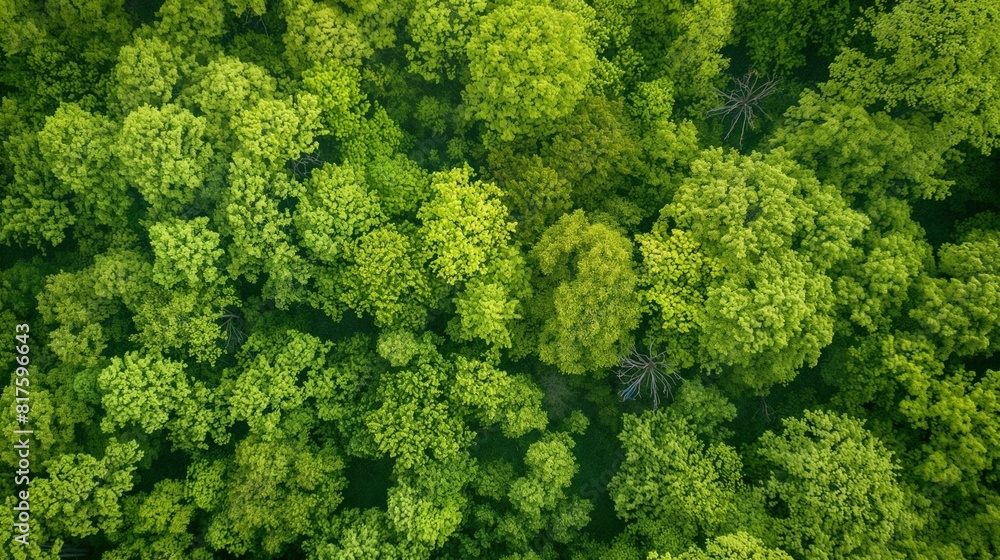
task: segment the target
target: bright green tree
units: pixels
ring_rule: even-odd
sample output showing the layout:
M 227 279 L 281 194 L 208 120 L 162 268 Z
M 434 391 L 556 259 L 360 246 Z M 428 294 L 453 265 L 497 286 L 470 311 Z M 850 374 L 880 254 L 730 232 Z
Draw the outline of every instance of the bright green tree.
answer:
M 297 205 L 293 218 L 302 243 L 318 261 L 329 264 L 335 264 L 344 257 L 356 239 L 362 235 L 383 225 L 387 220 L 380 207 L 378 198 L 366 189 L 364 175 L 352 166 L 325 165 L 321 168 L 314 170 L 306 184 L 306 192 Z
M 231 121 L 235 136 L 243 150 L 256 161 L 264 162 L 275 170 L 289 161 L 314 151 L 317 147 L 314 137 L 324 132 L 320 120 L 319 98 L 309 93 L 301 93 L 292 100 L 271 99 L 263 98 L 254 105 L 245 108 L 236 114 Z
M 157 223 L 149 227 L 150 241 L 154 256 L 152 281 L 167 289 L 181 287 L 192 289 L 211 286 L 225 279 L 224 273 L 219 266 L 219 260 L 224 251 L 219 247 L 221 237 L 208 227 L 209 220 L 206 216 L 189 220 L 173 219 Z
M 183 363 L 152 356 L 140 356 L 134 353 L 127 353 L 121 358 L 116 357 L 111 360 L 111 364 L 98 375 L 98 385 L 104 394 L 102 404 L 105 414 L 102 420 L 102 428 L 109 432 L 132 423 L 136 424 L 149 434 L 165 426 L 174 412 L 190 395 L 191 391 Z
M 241 349 L 237 368 L 227 371 L 220 389 L 227 397 L 232 421 L 245 421 L 251 433 L 266 443 L 275 440 L 282 440 L 294 436 L 295 421 L 288 430 L 281 429 L 280 424 L 304 404 L 309 395 L 302 383 L 303 379 L 315 375 L 315 371 L 324 367 L 329 344 L 323 342 L 316 337 L 293 330 L 272 333 L 265 330 L 259 330 L 251 334 Z
M 217 322 L 238 302 L 221 266 L 220 235 L 210 229 L 207 216 L 189 220 L 171 219 L 156 223 L 148 228 L 154 258 L 151 279 L 157 286 L 133 305 L 137 332 L 133 337 L 151 350 L 165 352 L 179 349 L 199 362 L 214 362 L 222 353 L 221 343 L 225 337 L 224 329 Z
M 316 540 L 314 557 L 325 560 L 347 560 L 378 557 L 395 560 L 410 557 L 421 557 L 427 555 L 426 548 L 409 556 L 396 543 L 394 531 L 390 527 L 387 513 L 379 508 L 370 508 L 363 510 L 352 508 L 346 508 L 332 518 L 323 538 Z
M 128 339 L 129 328 L 124 321 L 128 314 L 129 306 L 138 305 L 151 288 L 152 267 L 139 252 L 117 250 L 98 255 L 91 266 L 77 271 L 54 274 L 45 279 L 45 287 L 38 296 L 38 310 L 44 322 L 54 325 L 49 336 L 48 346 L 64 363 L 76 365 L 96 365 L 109 342 L 123 342 Z
M 533 430 L 543 430 L 549 422 L 545 412 L 541 407 L 542 393 L 526 375 L 511 375 L 487 363 L 455 356 L 456 371 L 455 380 L 451 388 L 451 396 L 454 402 L 467 409 L 485 426 L 499 425 L 504 436 L 510 438 L 518 438 Z
M 213 150 L 205 138 L 206 120 L 176 105 L 168 104 L 159 109 L 145 105 L 128 114 L 123 123 L 114 147 L 114 152 L 121 164 L 122 171 L 127 181 L 136 188 L 150 207 L 149 214 L 155 218 L 178 214 L 196 201 L 205 186 L 207 169 Z
M 927 2 L 911 0 L 894 4 L 887 10 L 870 12 L 864 28 L 870 35 L 874 48 L 872 53 L 856 48 L 845 48 L 830 67 L 831 80 L 824 85 L 825 91 L 854 105 L 883 107 L 887 110 L 916 111 L 909 119 L 933 128 L 933 135 L 951 147 L 964 140 L 987 155 L 1000 141 L 1000 90 L 990 78 L 999 70 L 997 58 L 988 54 L 996 49 L 1000 34 L 1000 8 L 993 4 L 967 0 L 935 0 Z
M 693 547 L 681 554 L 675 556 L 668 553 L 661 555 L 651 551 L 646 560 L 792 560 L 791 556 L 780 549 L 768 548 L 763 541 L 743 531 L 716 537 L 705 543 L 704 550 Z
M 512 481 L 507 496 L 518 515 L 504 519 L 501 523 L 501 530 L 511 531 L 515 535 L 530 536 L 547 525 L 551 527 L 553 538 L 558 542 L 567 543 L 588 523 L 592 505 L 581 497 L 570 495 L 569 488 L 580 467 L 572 452 L 575 443 L 567 433 L 563 432 L 547 433 L 543 438 L 529 446 L 524 457 L 526 474 Z
M 1000 457 L 996 452 L 1000 436 L 1000 423 L 996 421 L 1000 408 L 1000 403 L 996 396 L 1000 381 L 1000 371 L 988 370 L 982 375 L 963 369 L 948 373 L 914 367 L 909 371 L 900 371 L 899 380 L 908 393 L 899 403 L 899 409 L 913 427 L 929 432 L 928 441 L 920 449 L 921 461 L 916 470 L 917 474 L 929 482 L 941 484 L 957 484 L 962 481 L 975 481 L 981 473 L 990 473 Z
M 355 67 L 345 65 L 335 60 L 325 60 L 301 73 L 303 89 L 317 97 L 322 125 L 336 138 L 342 140 L 351 135 L 359 133 L 363 116 L 370 106 L 360 88 L 361 74 Z
M 672 40 L 668 49 L 659 59 L 650 62 L 663 66 L 665 75 L 675 84 L 679 99 L 700 107 L 710 106 L 716 99 L 713 87 L 720 73 L 728 67 L 730 61 L 721 54 L 721 49 L 730 42 L 736 10 L 733 0 L 696 0 L 692 5 L 681 8 L 675 16 L 678 28 L 676 37 Z
M 431 296 L 430 278 L 421 265 L 423 259 L 417 256 L 417 241 L 390 224 L 362 235 L 350 249 L 347 266 L 343 269 L 341 279 L 332 278 L 328 286 L 321 278 L 318 291 L 325 301 L 335 298 L 359 314 L 368 313 L 373 316 L 377 325 L 384 328 L 394 327 L 417 328 L 425 323 L 427 312 L 426 306 Z M 323 307 L 329 315 L 331 307 Z
M 897 481 L 898 467 L 880 441 L 870 434 L 859 420 L 828 412 L 806 411 L 801 418 L 783 419 L 784 431 L 779 435 L 769 431 L 759 440 L 759 451 L 770 467 L 772 473 L 763 485 L 768 502 L 777 513 L 775 521 L 780 547 L 804 558 L 846 557 L 850 555 L 892 557 L 889 547 L 892 540 L 905 533 L 905 496 Z
M 644 254 L 644 283 L 651 288 L 644 296 L 660 314 L 662 327 L 658 333 L 686 367 L 697 363 L 705 369 L 731 368 L 736 380 L 757 391 L 766 391 L 772 384 L 789 382 L 803 364 L 815 364 L 821 349 L 832 341 L 835 309 L 830 271 L 868 224 L 864 216 L 851 210 L 833 187 L 819 183 L 810 173 L 795 165 L 781 152 L 765 157 L 758 154 L 746 157 L 709 150 L 692 165 L 692 176 L 683 182 L 651 234 L 638 238 Z
M 216 148 L 225 146 L 232 141 L 232 121 L 241 111 L 275 95 L 277 87 L 276 80 L 263 68 L 257 65 L 232 56 L 221 55 L 194 70 L 190 78 L 190 85 L 183 89 L 178 97 L 178 102 L 190 110 L 198 110 L 208 122 L 212 130 L 213 144 Z
M 586 34 L 586 21 L 579 14 L 549 5 L 518 1 L 506 6 L 501 6 L 481 19 L 467 45 L 469 80 L 463 95 L 471 119 L 485 121 L 488 129 L 505 142 L 520 136 L 534 137 L 551 131 L 553 122 L 570 113 L 582 96 L 590 80 L 596 60 L 594 49 Z
M 508 348 L 512 346 L 511 324 L 522 317 L 520 310 L 520 301 L 514 297 L 514 291 L 501 280 L 497 281 L 474 279 L 466 283 L 465 289 L 454 298 L 456 317 L 449 323 L 447 333 L 455 339 L 462 341 L 481 340 L 486 342 L 494 349 Z M 511 259 L 510 276 L 514 276 L 523 264 L 523 259 Z
M 307 296 L 305 287 L 312 274 L 305 259 L 300 255 L 293 236 L 293 222 L 290 209 L 280 205 L 286 198 L 300 194 L 301 185 L 264 164 L 238 152 L 233 154 L 228 176 L 229 184 L 216 207 L 216 222 L 220 233 L 228 237 L 227 254 L 229 258 L 227 270 L 232 278 L 243 276 L 255 283 L 263 274 L 265 281 L 262 292 L 265 297 L 273 299 L 278 307 L 287 308 L 291 303 L 305 300 Z
M 849 325 L 856 325 L 870 332 L 889 328 L 891 322 L 905 313 L 904 309 L 909 300 L 909 290 L 921 280 L 922 275 L 933 262 L 931 246 L 926 242 L 923 228 L 912 219 L 910 205 L 903 200 L 887 197 L 874 199 L 865 209 L 873 226 L 865 231 L 860 244 L 852 247 L 845 253 L 846 259 L 836 266 L 835 292 L 844 310 L 838 331 L 850 331 Z
M 635 291 L 637 279 L 632 258 L 633 247 L 630 241 L 616 229 L 603 223 L 591 223 L 581 210 L 563 217 L 546 231 L 532 250 L 531 257 L 541 274 L 538 293 L 527 307 L 542 325 L 537 333 L 525 333 L 537 337 L 538 356 L 545 362 L 556 366 L 563 372 L 576 374 L 603 369 L 616 364 L 631 342 L 631 333 L 639 324 L 639 302 Z
M 405 155 L 399 153 L 391 155 L 377 155 L 365 164 L 365 171 L 368 184 L 378 194 L 381 206 L 386 213 L 392 216 L 406 217 L 412 219 L 421 205 L 431 196 L 430 175 L 414 161 Z
M 195 471 L 194 478 L 197 485 L 199 473 L 205 478 L 199 485 L 208 492 L 200 499 L 215 503 L 214 511 L 205 534 L 205 540 L 214 548 L 240 556 L 255 548 L 270 556 L 280 555 L 282 550 L 301 538 L 307 538 L 313 534 L 319 521 L 332 515 L 341 500 L 345 481 L 342 474 L 343 462 L 332 449 L 289 439 L 266 441 L 251 437 L 238 444 L 233 455 L 225 460 L 222 472 L 209 470 Z
M 43 520 L 48 530 L 54 536 L 83 538 L 100 532 L 115 533 L 123 523 L 122 496 L 133 488 L 136 465 L 144 455 L 135 441 L 120 443 L 111 437 L 100 459 L 86 453 L 68 454 L 49 461 L 45 467 L 47 477 L 34 479 L 31 490 L 31 505 L 38 519 Z
M 494 184 L 471 180 L 472 169 L 466 167 L 432 175 L 431 188 L 434 196 L 419 209 L 417 217 L 423 222 L 422 233 L 423 240 L 432 256 L 430 265 L 439 278 L 452 285 L 486 273 L 492 261 L 500 258 L 515 226 L 507 220 L 507 210 L 499 199 L 501 193 Z
M 60 106 L 52 116 L 46 118 L 46 125 L 38 134 L 38 149 L 54 176 L 73 193 L 76 211 L 82 221 L 89 218 L 104 226 L 120 227 L 125 223 L 130 204 L 125 192 L 125 182 L 118 171 L 113 155 L 113 148 L 117 127 L 110 119 L 86 111 L 76 104 L 71 103 Z
M 445 461 L 456 457 L 472 440 L 473 435 L 447 401 L 446 385 L 448 370 L 446 365 L 439 363 L 424 363 L 386 376 L 380 384 L 377 408 L 366 414 L 365 421 L 370 438 L 374 441 L 379 452 L 393 458 L 397 469 L 412 470 L 426 466 L 432 461 Z
M 125 560 L 131 558 L 150 560 L 157 558 L 191 558 L 195 560 L 207 560 L 212 557 L 211 552 L 204 547 L 196 547 L 194 537 L 188 529 L 197 509 L 186 494 L 184 481 L 166 479 L 156 483 L 151 492 L 128 496 L 123 507 L 127 530 L 116 535 L 116 541 L 121 543 L 115 548 L 103 555 L 110 560 Z
M 685 419 L 666 410 L 648 412 L 639 417 L 629 415 L 623 416 L 623 429 L 619 437 L 625 450 L 626 458 L 608 487 L 618 516 L 632 525 L 636 533 L 646 539 L 653 548 L 670 552 L 681 552 L 702 537 L 715 534 L 720 529 L 729 525 L 736 513 L 737 492 L 741 489 L 741 460 L 735 450 L 722 443 L 705 446 Z
M 435 461 L 401 477 L 397 485 L 389 490 L 387 502 L 387 512 L 391 525 L 401 536 L 400 542 L 410 554 L 416 555 L 439 548 L 461 526 L 468 501 L 464 489 L 476 475 L 476 462 L 464 454 L 460 454 L 445 461 Z
M 881 204 L 886 195 L 941 199 L 948 194 L 951 182 L 943 178 L 949 144 L 931 140 L 923 123 L 909 123 L 892 118 L 886 111 L 870 111 L 855 103 L 841 102 L 807 88 L 801 95 L 798 104 L 786 110 L 784 125 L 778 128 L 770 140 L 770 146 L 784 147 L 793 158 L 815 172 L 821 181 L 838 187 L 853 198 L 870 200 L 873 204 Z
M 137 37 L 131 44 L 123 46 L 118 55 L 118 62 L 112 72 L 112 90 L 116 107 L 123 116 L 145 105 L 158 108 L 171 101 L 175 95 L 175 88 L 179 82 L 182 69 L 181 50 L 157 37 Z
M 436 0 L 417 0 L 412 13 L 407 22 L 407 27 L 412 43 L 404 46 L 407 57 L 410 61 L 409 70 L 419 75 L 428 81 L 438 83 L 445 79 L 455 80 L 460 70 L 468 64 L 466 56 L 466 45 L 470 40 L 479 18 L 487 8 L 487 2 L 483 0 L 463 0 L 459 2 Z
M 375 352 L 370 336 L 359 333 L 344 340 L 333 343 L 324 367 L 309 370 L 302 386 L 309 398 L 307 402 L 310 411 L 314 411 L 315 419 L 336 429 L 348 453 L 358 456 L 364 456 L 374 448 L 371 440 L 367 438 L 364 416 L 376 403 L 377 386 L 374 382 L 384 366 Z
M 330 59 L 336 60 L 348 66 L 359 67 L 362 62 L 373 54 L 373 48 L 356 23 L 349 18 L 343 9 L 336 5 L 310 0 L 285 0 L 283 6 L 287 28 L 283 36 L 285 48 L 284 56 L 292 67 L 301 72 Z
M 77 219 L 70 202 L 71 184 L 61 182 L 47 167 L 44 161 L 36 155 L 40 152 L 39 141 L 36 133 L 20 133 L 4 141 L 5 154 L 11 180 L 5 181 L 0 202 L 0 215 L 3 219 L 0 228 L 0 239 L 7 244 L 16 243 L 41 248 L 60 244 L 66 237 L 66 230 L 76 223 Z
M 1000 245 L 1000 231 L 975 229 L 968 233 L 956 244 L 944 244 L 938 250 L 937 272 L 945 278 L 922 277 L 918 283 L 919 303 L 910 312 L 910 317 L 914 319 L 927 331 L 933 334 L 941 357 L 946 360 L 950 355 L 993 354 L 1000 346 L 1000 260 L 997 256 Z

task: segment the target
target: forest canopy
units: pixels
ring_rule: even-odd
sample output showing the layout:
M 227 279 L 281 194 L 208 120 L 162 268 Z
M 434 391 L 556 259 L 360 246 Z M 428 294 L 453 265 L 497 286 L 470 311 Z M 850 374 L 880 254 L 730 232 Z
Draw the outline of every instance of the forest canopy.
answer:
M 0 358 L 10 376 L 0 395 L 2 446 L 0 560 L 418 559 L 990 559 L 1000 551 L 1000 3 L 977 0 L 1 0 L 0 50 Z

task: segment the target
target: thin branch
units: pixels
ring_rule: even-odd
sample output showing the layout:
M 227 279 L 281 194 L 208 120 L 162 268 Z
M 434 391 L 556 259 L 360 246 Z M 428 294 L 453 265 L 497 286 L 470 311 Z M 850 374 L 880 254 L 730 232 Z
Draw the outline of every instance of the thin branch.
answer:
M 295 176 L 300 179 L 308 178 L 311 174 L 312 169 L 321 166 L 323 162 L 319 158 L 312 154 L 303 154 L 298 158 L 289 162 L 292 171 Z
M 633 345 L 629 354 L 621 358 L 617 376 L 626 386 L 618 393 L 622 400 L 629 400 L 642 397 L 643 393 L 649 394 L 653 401 L 653 410 L 657 409 L 660 402 L 660 395 L 665 394 L 673 400 L 672 388 L 684 379 L 677 373 L 673 363 L 666 358 L 666 351 L 654 354 L 651 344 L 647 353 L 640 353 Z
M 245 342 L 247 335 L 243 327 L 242 316 L 234 312 L 227 312 L 221 316 L 219 320 L 223 322 L 221 326 L 225 329 L 226 343 L 226 352 L 231 353 Z
M 755 418 L 759 413 L 762 414 L 764 419 L 766 423 L 771 423 L 772 419 L 772 415 L 774 412 L 773 408 L 768 404 L 764 396 L 758 396 L 760 408 L 758 411 L 755 411 L 752 417 Z
M 723 139 L 728 139 L 738 124 L 740 129 L 739 145 L 742 147 L 745 132 L 748 126 L 752 127 L 758 112 L 770 119 L 769 115 L 760 107 L 760 103 L 777 90 L 778 78 L 769 78 L 761 82 L 761 77 L 756 71 L 750 70 L 742 78 L 732 78 L 736 88 L 726 92 L 715 87 L 715 91 L 723 103 L 708 111 L 708 116 L 720 115 L 725 119 L 731 119 L 729 127 Z

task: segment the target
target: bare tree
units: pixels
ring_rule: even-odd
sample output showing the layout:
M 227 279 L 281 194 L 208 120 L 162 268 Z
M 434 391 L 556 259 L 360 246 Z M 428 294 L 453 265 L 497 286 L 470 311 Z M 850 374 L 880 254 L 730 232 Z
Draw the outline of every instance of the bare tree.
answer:
M 230 353 L 240 346 L 246 340 L 247 336 L 244 329 L 245 325 L 242 316 L 236 312 L 227 312 L 220 317 L 226 337 L 226 352 Z
M 665 394 L 672 398 L 672 387 L 684 379 L 676 371 L 674 363 L 666 359 L 666 351 L 657 354 L 653 353 L 652 345 L 650 345 L 647 353 L 641 353 L 633 346 L 629 354 L 621 358 L 617 374 L 619 380 L 625 383 L 625 388 L 619 392 L 620 397 L 625 400 L 641 397 L 644 392 L 652 397 L 654 410 L 658 409 L 661 393 Z
M 728 139 L 738 124 L 740 128 L 739 144 L 741 148 L 747 126 L 752 126 L 757 117 L 757 112 L 761 113 L 770 118 L 760 107 L 760 103 L 777 90 L 778 78 L 763 79 L 756 71 L 751 69 L 741 78 L 733 78 L 736 87 L 728 92 L 715 88 L 716 93 L 724 103 L 708 111 L 708 116 L 719 115 L 732 120 L 724 138 Z
M 754 412 L 752 417 L 754 418 L 761 413 L 766 423 L 771 423 L 773 416 L 774 410 L 767 402 L 765 396 L 758 396 L 759 406 L 760 404 L 759 410 Z
M 322 165 L 323 161 L 313 154 L 309 153 L 305 154 L 301 154 L 299 158 L 288 162 L 293 173 L 297 178 L 302 179 L 310 177 L 313 169 Z

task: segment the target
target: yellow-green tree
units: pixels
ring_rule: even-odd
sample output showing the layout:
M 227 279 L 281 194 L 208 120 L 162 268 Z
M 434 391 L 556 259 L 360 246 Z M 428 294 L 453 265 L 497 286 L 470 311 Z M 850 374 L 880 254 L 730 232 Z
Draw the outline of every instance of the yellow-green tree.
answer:
M 640 315 L 639 300 L 636 293 L 637 277 L 632 255 L 634 246 L 620 231 L 604 223 L 591 223 L 582 210 L 565 215 L 545 232 L 532 250 L 531 258 L 539 273 L 534 297 L 527 306 L 533 322 L 522 330 L 525 336 L 523 344 L 536 343 L 539 357 L 545 362 L 556 366 L 565 373 L 577 374 L 605 369 L 618 363 L 618 359 L 632 343 L 631 333 L 638 325 Z
M 868 224 L 867 218 L 850 208 L 834 187 L 819 183 L 811 173 L 789 161 L 783 152 L 742 156 L 709 149 L 692 165 L 691 176 L 683 182 L 651 233 L 638 238 L 644 258 L 642 282 L 648 287 L 642 297 L 651 304 L 658 336 L 685 366 L 698 365 L 705 369 L 728 372 L 738 383 L 762 393 L 775 383 L 788 383 L 803 365 L 816 363 L 821 350 L 832 341 L 835 307 L 831 268 L 841 259 Z
M 471 119 L 483 121 L 486 127 L 502 141 L 510 141 L 518 137 L 536 137 L 551 131 L 554 121 L 570 113 L 583 94 L 590 80 L 596 60 L 595 48 L 586 34 L 586 20 L 576 12 L 564 10 L 549 4 L 518 1 L 509 5 L 499 7 L 481 19 L 466 47 L 469 77 L 463 96 Z

